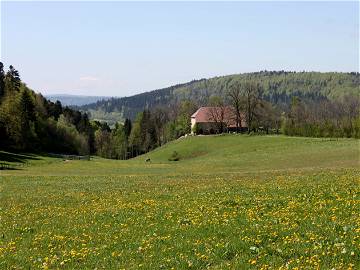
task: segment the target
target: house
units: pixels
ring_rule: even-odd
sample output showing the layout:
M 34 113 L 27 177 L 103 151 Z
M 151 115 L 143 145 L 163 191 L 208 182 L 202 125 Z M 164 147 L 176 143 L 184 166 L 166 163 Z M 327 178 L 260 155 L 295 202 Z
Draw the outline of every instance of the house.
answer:
M 191 126 L 192 134 L 196 133 L 199 134 L 214 134 L 226 132 L 236 132 L 236 114 L 232 106 L 227 106 L 225 107 L 200 107 L 191 117 Z M 240 115 L 241 121 L 241 128 L 239 125 L 239 131 L 242 132 L 247 130 L 247 125 L 245 120 L 245 116 L 242 112 Z

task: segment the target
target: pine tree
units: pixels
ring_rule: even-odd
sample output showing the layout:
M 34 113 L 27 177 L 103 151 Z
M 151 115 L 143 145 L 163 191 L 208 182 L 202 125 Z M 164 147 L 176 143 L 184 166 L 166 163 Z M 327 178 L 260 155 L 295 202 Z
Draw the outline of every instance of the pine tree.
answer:
M 20 91 L 21 81 L 19 74 L 19 72 L 11 65 L 10 64 L 9 70 L 6 74 L 5 78 L 4 93 L 6 95 L 11 95 L 11 93 L 19 92 Z
M 124 124 L 124 130 L 126 138 L 128 138 L 130 135 L 132 127 L 132 124 L 130 119 L 126 118 Z
M 156 132 L 153 120 L 151 116 L 151 114 L 149 110 L 144 110 L 143 115 L 140 125 L 141 133 L 141 147 L 142 151 L 147 152 L 153 149 L 157 146 L 156 141 Z
M 29 91 L 25 89 L 21 92 L 20 101 L 20 107 L 24 116 L 27 121 L 35 121 L 35 106 L 34 101 Z
M 21 132 L 23 144 L 24 149 L 25 148 L 31 148 L 33 145 L 33 141 L 36 136 L 34 123 L 36 120 L 35 109 L 35 105 L 32 97 L 30 93 L 27 89 L 23 89 L 20 94 L 19 103 L 19 114 L 21 121 L 21 128 L 22 132 Z
M 0 62 L 0 103 L 3 96 L 4 96 L 5 88 L 5 73 L 3 67 L 4 67 L 2 62 Z

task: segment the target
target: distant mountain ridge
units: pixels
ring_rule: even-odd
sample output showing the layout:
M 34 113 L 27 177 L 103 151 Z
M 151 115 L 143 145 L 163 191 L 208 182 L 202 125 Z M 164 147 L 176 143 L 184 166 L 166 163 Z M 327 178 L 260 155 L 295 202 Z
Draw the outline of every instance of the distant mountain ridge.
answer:
M 62 105 L 69 106 L 82 106 L 88 104 L 94 103 L 98 101 L 111 99 L 110 98 L 112 97 L 104 96 L 91 96 L 81 95 L 61 94 L 54 94 L 50 95 L 46 95 L 45 97 L 51 101 L 55 103 L 58 99 L 62 104 Z
M 276 71 L 259 71 L 261 72 L 248 73 L 231 75 L 206 79 L 194 80 L 190 82 L 176 85 L 165 88 L 143 93 L 128 97 L 116 98 L 111 98 L 105 101 L 98 101 L 92 104 L 81 106 L 80 109 L 89 113 L 91 118 L 101 120 L 108 120 L 117 121 L 127 118 L 134 119 L 137 113 L 147 108 L 153 108 L 157 106 L 165 106 L 169 107 L 181 100 L 191 100 L 195 102 L 200 106 L 206 104 L 212 95 L 226 96 L 226 92 L 233 83 L 243 83 L 248 80 L 254 80 L 260 83 L 264 90 L 264 98 L 274 104 L 289 105 L 293 96 L 298 96 L 304 99 L 315 100 L 320 100 L 325 98 L 334 100 L 348 94 L 359 96 L 360 77 L 358 72 L 345 73 L 339 72 L 298 72 Z

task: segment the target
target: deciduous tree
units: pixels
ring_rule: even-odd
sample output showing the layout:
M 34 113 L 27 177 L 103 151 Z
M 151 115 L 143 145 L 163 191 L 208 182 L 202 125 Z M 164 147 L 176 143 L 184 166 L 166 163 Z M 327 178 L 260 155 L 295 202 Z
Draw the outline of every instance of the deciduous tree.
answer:
M 240 128 L 241 131 L 242 125 L 242 119 L 241 114 L 243 97 L 242 94 L 241 84 L 237 82 L 230 86 L 228 93 L 229 98 L 233 108 L 236 119 L 235 118 L 236 126 L 236 132 L 238 133 Z
M 259 83 L 252 80 L 251 81 L 247 81 L 244 85 L 245 108 L 246 121 L 248 126 L 248 134 L 253 128 L 253 121 L 256 116 L 256 111 L 260 103 L 263 89 Z

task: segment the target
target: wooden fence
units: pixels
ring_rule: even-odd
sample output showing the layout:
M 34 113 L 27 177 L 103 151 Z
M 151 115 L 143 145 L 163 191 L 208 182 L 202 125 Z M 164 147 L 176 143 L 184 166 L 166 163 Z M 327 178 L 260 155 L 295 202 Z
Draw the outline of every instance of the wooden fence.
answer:
M 1 162 L 0 165 L 0 170 L 8 170 L 12 168 L 12 166 L 10 164 Z

